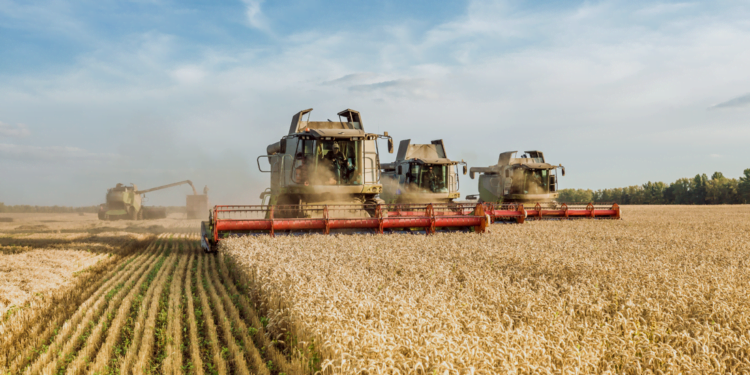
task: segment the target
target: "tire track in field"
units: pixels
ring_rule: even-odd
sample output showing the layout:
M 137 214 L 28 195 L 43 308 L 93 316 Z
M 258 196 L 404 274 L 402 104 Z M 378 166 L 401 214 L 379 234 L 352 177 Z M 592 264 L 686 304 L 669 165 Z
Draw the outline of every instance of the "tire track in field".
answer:
M 289 360 L 276 346 L 266 332 L 252 300 L 242 285 L 248 281 L 219 254 L 206 254 L 201 250 L 198 234 L 162 234 L 135 253 L 115 259 L 86 284 L 74 299 L 69 299 L 72 306 L 54 308 L 48 322 L 44 321 L 43 314 L 24 323 L 35 336 L 32 340 L 9 335 L 14 341 L 5 348 L 5 363 L 0 362 L 0 375 L 21 373 L 30 374 L 239 374 L 278 375 L 307 374 L 300 362 Z M 29 346 L 18 346 L 24 342 L 34 342 Z

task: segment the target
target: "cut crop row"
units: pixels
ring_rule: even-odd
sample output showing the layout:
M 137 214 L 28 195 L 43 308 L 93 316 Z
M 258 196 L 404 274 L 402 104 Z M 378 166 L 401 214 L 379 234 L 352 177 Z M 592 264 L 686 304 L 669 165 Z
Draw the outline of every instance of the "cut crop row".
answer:
M 158 248 L 155 252 L 145 252 L 132 261 L 126 263 L 124 267 L 117 267 L 118 272 L 95 292 L 89 299 L 79 306 L 75 313 L 62 326 L 38 358 L 26 368 L 26 373 L 38 373 L 44 369 L 48 372 L 67 367 L 67 364 L 75 358 L 78 351 L 83 345 L 93 330 L 95 323 L 99 321 L 106 308 L 117 306 L 113 302 L 127 285 L 131 285 L 139 275 L 147 270 L 153 263 L 157 256 Z M 154 250 L 153 246 L 150 250 Z
M 104 374 L 232 374 L 287 375 L 307 373 L 299 360 L 291 361 L 277 347 L 278 342 L 269 336 L 249 297 L 238 290 L 238 281 L 228 268 L 222 256 L 203 254 L 195 235 L 181 234 L 161 237 L 137 254 L 122 259 L 89 286 L 89 297 L 78 304 L 72 312 L 61 318 L 57 328 L 44 337 L 44 349 L 14 351 L 12 365 L 2 369 L 1 374 L 11 373 Z
M 124 267 L 144 255 L 144 250 L 153 250 L 153 239 L 134 241 L 128 245 L 129 252 L 125 255 L 113 255 L 82 272 L 78 273 L 71 286 L 54 294 L 42 301 L 38 301 L 18 312 L 9 320 L 0 324 L 0 373 L 7 372 L 16 373 L 40 354 L 44 352 L 51 343 L 51 339 L 58 334 L 64 324 L 79 308 L 83 304 L 96 298 L 113 284 L 113 278 L 122 273 Z

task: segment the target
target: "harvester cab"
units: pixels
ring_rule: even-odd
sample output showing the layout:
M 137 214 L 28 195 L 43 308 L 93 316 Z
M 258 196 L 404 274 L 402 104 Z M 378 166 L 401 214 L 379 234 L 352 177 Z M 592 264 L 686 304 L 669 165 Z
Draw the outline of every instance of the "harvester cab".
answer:
M 452 161 L 447 157 L 443 140 L 435 140 L 428 144 L 411 144 L 409 140 L 402 140 L 399 145 L 397 156 L 394 162 L 381 165 L 383 180 L 383 193 L 379 196 L 389 203 L 448 203 L 460 197 L 459 188 L 459 177 L 457 166 L 463 163 L 463 171 L 466 175 L 466 163 L 462 161 Z
M 380 181 L 378 139 L 388 139 L 389 152 L 393 152 L 392 141 L 387 132 L 382 135 L 365 132 L 361 115 L 358 111 L 347 109 L 338 113 L 339 121 L 309 121 L 312 108 L 301 111 L 294 115 L 287 135 L 283 136 L 280 141 L 268 146 L 265 155 L 259 156 L 257 160 L 260 171 L 271 174 L 270 189 L 260 197 L 270 205 L 296 205 L 334 203 L 377 203 L 377 195 L 383 190 Z M 260 158 L 267 158 L 271 168 L 265 171 L 260 164 Z

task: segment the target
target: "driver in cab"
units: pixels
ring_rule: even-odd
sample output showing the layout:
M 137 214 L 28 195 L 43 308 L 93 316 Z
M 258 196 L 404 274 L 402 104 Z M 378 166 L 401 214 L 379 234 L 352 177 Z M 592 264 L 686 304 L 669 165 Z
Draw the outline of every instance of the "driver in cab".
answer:
M 338 142 L 334 142 L 332 146 L 332 151 L 328 152 L 323 158 L 327 161 L 333 175 L 330 179 L 328 183 L 333 185 L 337 184 L 341 184 L 343 175 L 347 167 L 347 162 L 342 152 Z

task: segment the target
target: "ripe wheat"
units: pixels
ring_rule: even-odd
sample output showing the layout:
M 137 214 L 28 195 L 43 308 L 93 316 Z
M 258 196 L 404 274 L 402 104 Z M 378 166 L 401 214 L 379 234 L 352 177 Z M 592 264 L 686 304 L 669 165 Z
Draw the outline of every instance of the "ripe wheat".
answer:
M 425 374 L 557 373 L 750 373 L 750 253 L 750 206 L 720 206 L 716 207 L 625 207 L 626 221 L 588 220 L 528 222 L 524 225 L 493 225 L 488 234 L 458 233 L 433 235 L 329 236 L 229 238 L 220 249 L 242 267 L 252 283 L 249 295 L 258 297 L 259 307 L 268 319 L 267 328 L 272 337 L 291 337 L 287 344 L 308 357 L 308 363 L 328 374 L 379 373 Z

